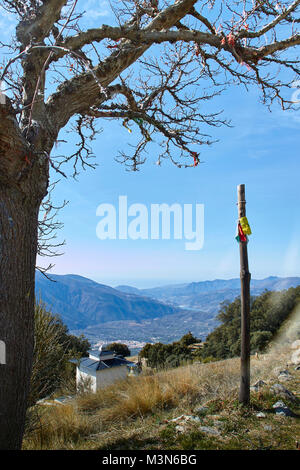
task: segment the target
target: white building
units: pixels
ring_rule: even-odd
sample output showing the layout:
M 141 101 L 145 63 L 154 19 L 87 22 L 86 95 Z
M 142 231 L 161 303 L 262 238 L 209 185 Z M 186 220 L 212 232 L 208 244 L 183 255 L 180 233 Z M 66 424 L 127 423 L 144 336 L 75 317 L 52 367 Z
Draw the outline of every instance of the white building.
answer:
M 78 361 L 76 360 L 70 360 L 77 365 L 76 372 L 76 384 L 78 389 L 82 386 L 88 387 L 91 391 L 95 392 L 99 389 L 106 387 L 119 380 L 125 379 L 131 370 L 136 367 L 136 364 L 127 360 L 121 356 L 117 356 L 115 352 L 107 350 L 103 347 L 99 347 L 101 348 L 89 351 L 89 357 L 83 358 Z

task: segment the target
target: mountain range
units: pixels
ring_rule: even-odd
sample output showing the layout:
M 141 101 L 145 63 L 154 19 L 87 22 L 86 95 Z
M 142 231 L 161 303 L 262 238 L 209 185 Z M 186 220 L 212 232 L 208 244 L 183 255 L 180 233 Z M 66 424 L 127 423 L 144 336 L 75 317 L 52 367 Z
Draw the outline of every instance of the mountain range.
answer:
M 178 313 L 179 308 L 140 294 L 138 295 L 120 291 L 111 287 L 77 275 L 50 275 L 50 280 L 42 274 L 38 272 L 36 275 L 36 296 L 42 299 L 52 312 L 60 315 L 69 328 L 82 328 L 108 322 L 130 320 L 141 321 L 151 318 L 155 318 Z
M 171 285 L 147 289 L 138 289 L 131 286 L 119 286 L 115 288 L 99 283 L 78 275 L 50 275 L 50 280 L 37 271 L 36 278 L 36 296 L 44 301 L 47 307 L 54 313 L 60 315 L 73 334 L 85 334 L 91 342 L 120 340 L 125 341 L 153 342 L 157 341 L 168 342 L 178 339 L 189 330 L 196 336 L 205 339 L 206 335 L 218 324 L 216 318 L 221 302 L 234 300 L 240 293 L 240 279 L 205 281 Z M 282 290 L 300 285 L 300 277 L 283 278 L 275 277 L 269 277 L 262 280 L 251 280 L 251 295 L 258 295 L 265 290 Z
M 240 294 L 240 279 L 234 278 L 235 279 L 223 280 L 219 279 L 210 281 L 195 282 L 175 285 L 170 285 L 147 289 L 137 289 L 130 286 L 119 286 L 115 288 L 120 291 L 150 297 L 184 309 L 194 309 L 208 312 L 212 312 L 218 309 L 220 303 L 225 300 L 232 301 Z M 255 296 L 259 295 L 265 290 L 279 291 L 300 285 L 300 277 L 291 277 L 283 278 L 271 276 L 261 280 L 251 280 L 251 294 Z

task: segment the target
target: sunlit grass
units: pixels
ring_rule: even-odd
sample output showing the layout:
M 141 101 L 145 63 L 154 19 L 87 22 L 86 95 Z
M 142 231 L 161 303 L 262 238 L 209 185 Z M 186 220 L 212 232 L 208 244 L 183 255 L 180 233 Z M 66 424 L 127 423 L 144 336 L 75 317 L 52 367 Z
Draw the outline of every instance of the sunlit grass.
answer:
M 82 394 L 66 405 L 46 406 L 35 407 L 34 413 L 36 417 L 30 431 L 28 430 L 24 442 L 24 449 L 73 449 L 102 448 L 126 448 L 129 444 L 138 448 L 159 448 L 161 440 L 160 435 L 162 423 L 181 414 L 191 414 L 197 405 L 208 403 L 213 413 L 225 413 L 229 435 L 242 431 L 245 424 L 241 420 L 245 418 L 238 405 L 238 392 L 240 377 L 240 362 L 237 358 L 211 363 L 190 365 L 149 375 L 143 375 L 126 379 L 94 394 Z M 286 348 L 277 348 L 258 358 L 251 357 L 251 384 L 260 379 L 266 382 L 274 380 L 274 368 L 280 366 L 284 367 L 289 358 Z M 174 439 L 162 445 L 189 447 L 194 442 L 192 438 Z M 208 448 L 214 445 L 210 437 L 193 444 Z M 252 400 L 253 406 L 257 408 L 262 395 L 255 395 Z M 241 445 L 247 446 L 248 436 L 244 435 Z M 215 440 L 215 448 L 224 448 L 225 443 L 221 444 Z M 269 398 L 265 394 L 265 407 Z M 230 446 L 233 441 L 229 440 L 226 445 Z

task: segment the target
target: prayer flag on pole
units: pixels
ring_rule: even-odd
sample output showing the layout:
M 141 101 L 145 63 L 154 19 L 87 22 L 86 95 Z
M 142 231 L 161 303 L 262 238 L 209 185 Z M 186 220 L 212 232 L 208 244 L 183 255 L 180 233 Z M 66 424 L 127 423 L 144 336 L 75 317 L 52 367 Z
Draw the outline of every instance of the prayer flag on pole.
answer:
M 248 240 L 247 236 L 244 233 L 241 225 L 240 222 L 238 222 L 237 229 L 236 237 L 235 237 L 238 242 L 247 242 Z

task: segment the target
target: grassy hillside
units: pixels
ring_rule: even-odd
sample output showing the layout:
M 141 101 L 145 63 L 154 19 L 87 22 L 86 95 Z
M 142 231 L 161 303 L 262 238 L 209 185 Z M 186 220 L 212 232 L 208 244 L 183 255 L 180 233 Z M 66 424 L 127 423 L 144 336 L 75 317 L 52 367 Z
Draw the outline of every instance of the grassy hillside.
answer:
M 96 394 L 79 396 L 66 405 L 46 406 L 36 406 L 30 410 L 28 425 L 23 449 L 96 449 L 100 450 L 125 449 L 259 449 L 296 449 L 297 436 L 300 436 L 300 403 L 283 399 L 296 416 L 290 417 L 276 415 L 273 408 L 274 403 L 280 399 L 271 393 L 271 386 L 278 381 L 278 369 L 286 369 L 290 359 L 289 339 L 282 341 L 277 337 L 276 347 L 258 358 L 253 357 L 251 361 L 251 383 L 262 380 L 266 383 L 260 390 L 251 392 L 251 407 L 245 408 L 241 407 L 237 400 L 239 382 L 239 360 L 235 358 L 207 364 L 196 364 L 150 375 L 129 378 Z M 300 399 L 299 371 L 289 364 L 290 379 L 284 385 Z M 182 415 L 197 416 L 193 419 L 172 421 Z M 258 412 L 263 412 L 263 417 L 256 416 Z M 289 325 L 291 331 L 295 330 Z

